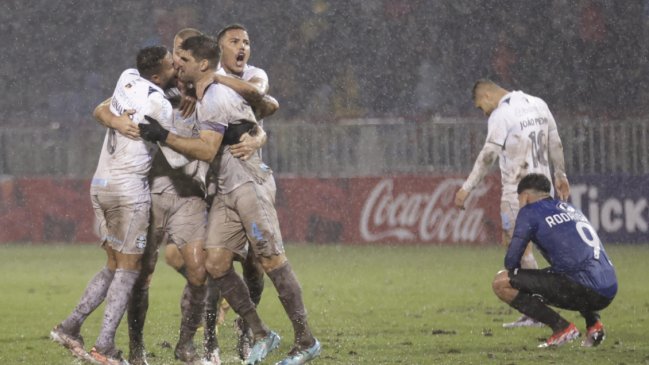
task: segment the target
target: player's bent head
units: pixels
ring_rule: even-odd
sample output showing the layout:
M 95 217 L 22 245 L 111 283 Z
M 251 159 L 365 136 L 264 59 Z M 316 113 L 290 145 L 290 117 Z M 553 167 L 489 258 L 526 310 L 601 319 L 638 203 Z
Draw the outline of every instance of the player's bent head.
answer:
M 247 32 L 247 29 L 241 24 L 237 23 L 233 23 L 233 24 L 228 25 L 220 30 L 217 35 L 216 39 L 218 44 L 220 45 L 221 44 L 221 40 L 225 37 L 226 33 L 231 30 L 241 30 Z
M 551 190 L 551 183 L 549 179 L 545 175 L 536 173 L 532 173 L 525 176 L 519 183 L 517 189 L 517 193 L 520 194 L 525 191 L 530 190 L 540 193 L 544 193 L 549 194 Z
M 147 79 L 151 79 L 153 75 L 157 74 L 161 71 L 161 67 L 165 58 L 169 52 L 165 46 L 153 46 L 151 47 L 147 47 L 142 49 L 137 53 L 136 60 L 137 69 L 141 76 Z
M 192 56 L 197 62 L 201 62 L 203 60 L 207 60 L 210 68 L 215 69 L 219 61 L 220 55 L 220 49 L 215 39 L 205 35 L 200 35 L 196 36 L 190 37 L 183 41 L 180 47 L 183 50 L 190 52 Z
M 483 78 L 476 81 L 472 89 L 472 99 L 475 101 L 478 97 L 480 94 L 486 90 L 491 90 L 495 89 L 500 88 L 498 84 L 489 79 Z

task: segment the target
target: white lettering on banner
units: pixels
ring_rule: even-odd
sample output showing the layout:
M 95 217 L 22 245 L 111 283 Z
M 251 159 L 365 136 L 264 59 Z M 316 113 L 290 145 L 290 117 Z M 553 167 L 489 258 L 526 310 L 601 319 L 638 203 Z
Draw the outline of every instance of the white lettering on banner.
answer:
M 425 242 L 444 242 L 449 240 L 453 242 L 473 242 L 478 239 L 483 227 L 484 209 L 476 207 L 477 201 L 488 192 L 489 186 L 482 185 L 473 190 L 465 205 L 467 209 L 461 211 L 454 207 L 453 202 L 456 190 L 461 186 L 463 179 L 447 179 L 440 182 L 431 193 L 404 192 L 394 195 L 394 179 L 382 179 L 373 189 L 368 196 L 361 212 L 360 227 L 361 237 L 367 241 L 376 241 L 388 238 L 395 238 L 401 240 L 419 240 Z
M 608 198 L 600 202 L 598 198 L 598 188 L 582 184 L 571 186 L 571 199 L 575 207 L 583 211 L 587 206 L 588 217 L 595 230 L 601 230 L 611 233 L 617 232 L 623 229 L 628 233 L 645 232 L 649 232 L 649 223 L 647 219 L 648 202 L 646 198 L 640 198 L 633 200 L 628 198 L 623 200 L 613 197 Z

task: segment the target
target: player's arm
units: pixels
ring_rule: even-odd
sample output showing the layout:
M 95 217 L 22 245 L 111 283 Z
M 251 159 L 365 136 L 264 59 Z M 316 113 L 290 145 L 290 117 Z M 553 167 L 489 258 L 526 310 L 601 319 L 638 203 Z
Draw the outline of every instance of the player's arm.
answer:
M 548 152 L 554 171 L 554 178 L 555 186 L 559 199 L 565 201 L 568 199 L 570 192 L 570 187 L 565 170 L 565 164 L 562 141 L 561 141 L 555 121 L 550 113 L 549 121 L 548 138 L 549 149 Z
M 108 128 L 116 129 L 121 134 L 130 139 L 136 139 L 140 138 L 138 126 L 131 120 L 130 116 L 136 112 L 133 110 L 128 110 L 119 116 L 114 115 L 110 110 L 110 105 L 111 97 L 98 105 L 93 112 L 93 116 L 99 123 Z
M 266 94 L 269 88 L 267 80 L 260 77 L 254 77 L 247 81 L 234 76 L 215 73 L 213 78 L 215 82 L 228 86 L 244 98 L 253 108 L 259 103 L 260 103 Z
M 502 148 L 501 146 L 491 142 L 486 142 L 475 162 L 472 170 L 470 174 L 456 194 L 455 199 L 455 206 L 462 209 L 464 208 L 464 204 L 471 191 L 481 182 L 491 167 L 498 157 L 499 153 Z
M 529 242 L 530 242 L 535 225 L 531 218 L 530 213 L 522 208 L 517 217 L 512 240 L 508 247 L 504 262 L 505 268 L 509 270 L 512 269 L 520 268 L 520 263 Z
M 221 145 L 226 127 L 219 124 L 216 128 L 201 130 L 198 138 L 193 138 L 183 137 L 170 132 L 161 126 L 157 120 L 146 115 L 145 118 L 149 123 L 148 124 L 140 123 L 141 137 L 149 142 L 158 143 L 164 143 L 174 150 L 188 157 L 210 163 L 216 155 Z

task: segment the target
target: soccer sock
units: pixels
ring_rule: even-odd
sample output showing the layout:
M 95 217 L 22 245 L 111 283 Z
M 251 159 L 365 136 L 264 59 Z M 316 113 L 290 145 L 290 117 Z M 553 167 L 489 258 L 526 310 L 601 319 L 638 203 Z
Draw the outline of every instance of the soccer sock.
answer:
M 106 267 L 105 267 L 93 277 L 88 284 L 79 302 L 69 317 L 62 322 L 62 326 L 65 331 L 71 335 L 76 336 L 79 334 L 81 326 L 87 317 L 102 303 L 106 296 L 107 292 L 115 273 Z
M 519 291 L 518 295 L 513 299 L 510 305 L 524 314 L 549 326 L 555 332 L 564 329 L 570 324 L 556 312 L 536 298 L 531 295 Z
M 593 326 L 600 318 L 600 316 L 598 312 L 585 311 L 581 311 L 580 313 L 585 319 L 587 328 Z
M 261 275 L 257 275 L 253 278 L 244 275 L 244 280 L 249 290 L 251 301 L 257 306 L 260 302 L 264 287 L 264 278 L 263 274 Z
M 127 313 L 129 336 L 129 354 L 141 354 L 144 350 L 143 330 L 149 303 L 149 288 L 146 282 L 146 277 L 143 283 L 137 282 L 134 287 L 132 296 L 128 308 Z
M 218 341 L 216 335 L 216 326 L 221 296 L 220 291 L 216 285 L 215 281 L 208 275 L 207 284 L 207 292 L 205 304 L 205 321 L 204 342 L 205 352 L 209 353 L 218 347 Z
M 250 293 L 245 283 L 233 269 L 230 269 L 224 276 L 214 279 L 215 284 L 220 290 L 221 294 L 228 302 L 234 311 L 242 317 L 250 326 L 256 338 L 263 337 L 267 335 L 268 330 L 263 323 L 257 312 L 254 304 L 250 298 Z
M 195 286 L 189 283 L 186 283 L 182 298 L 185 299 L 185 293 L 187 293 L 186 298 L 187 305 L 181 306 L 182 316 L 180 330 L 179 343 L 185 344 L 183 343 L 191 342 L 200 324 L 205 307 L 205 295 L 206 291 L 204 285 L 199 286 Z
M 139 276 L 139 271 L 130 271 L 122 269 L 117 269 L 107 294 L 103 321 L 101 329 L 98 337 L 95 346 L 99 352 L 104 353 L 114 350 L 114 339 L 117 328 L 125 312 L 132 294 L 133 287 Z
M 287 263 L 267 273 L 276 288 L 281 302 L 287 314 L 293 325 L 295 337 L 295 343 L 303 347 L 311 346 L 314 342 L 314 338 L 308 325 L 306 310 L 302 298 L 302 291 L 296 276 L 289 263 Z

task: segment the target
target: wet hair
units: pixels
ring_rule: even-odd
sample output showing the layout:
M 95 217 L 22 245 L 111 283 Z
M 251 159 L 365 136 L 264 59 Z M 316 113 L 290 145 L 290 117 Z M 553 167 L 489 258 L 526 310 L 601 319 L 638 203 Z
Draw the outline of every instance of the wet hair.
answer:
M 175 37 L 177 37 L 183 40 L 196 36 L 203 35 L 203 33 L 197 29 L 193 28 L 184 28 L 182 29 L 176 33 Z
M 219 45 L 222 39 L 225 35 L 227 31 L 232 30 L 242 30 L 247 32 L 247 29 L 242 25 L 238 23 L 235 23 L 228 25 L 220 30 L 217 35 L 216 40 Z
M 185 39 L 180 46 L 181 49 L 191 52 L 193 57 L 199 62 L 205 59 L 207 59 L 211 67 L 215 68 L 219 61 L 220 55 L 220 50 L 216 41 L 214 38 L 204 35 L 198 35 Z
M 489 87 L 498 87 L 498 85 L 490 79 L 483 78 L 476 81 L 472 89 L 472 99 L 475 100 L 477 95 L 478 91 L 484 87 L 488 86 Z
M 168 52 L 167 48 L 163 46 L 154 46 L 143 48 L 137 52 L 136 63 L 138 71 L 142 77 L 149 79 L 160 71 L 162 63 Z
M 550 193 L 551 189 L 551 183 L 549 179 L 545 175 L 537 173 L 532 173 L 525 176 L 519 183 L 517 189 L 517 193 L 520 194 L 526 190 L 532 190 L 545 193 Z

